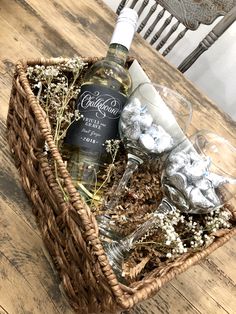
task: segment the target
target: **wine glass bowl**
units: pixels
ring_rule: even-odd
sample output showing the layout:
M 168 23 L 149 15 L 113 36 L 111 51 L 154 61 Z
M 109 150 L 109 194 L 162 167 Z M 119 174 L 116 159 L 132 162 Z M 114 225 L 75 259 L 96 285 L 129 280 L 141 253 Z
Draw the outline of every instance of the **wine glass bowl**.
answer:
M 204 130 L 196 133 L 190 140 L 187 139 L 171 152 L 166 161 L 162 173 L 162 185 L 164 193 L 171 202 L 181 210 L 185 212 L 198 214 L 203 213 L 207 213 L 221 206 L 226 202 L 233 198 L 236 192 L 236 149 L 227 140 L 212 132 Z
M 212 161 L 212 166 L 214 166 L 214 172 L 220 175 L 227 176 L 232 178 L 236 178 L 236 149 L 229 141 L 222 137 L 212 132 L 206 130 L 202 130 L 202 131 L 195 134 L 194 139 L 194 145 L 198 153 L 210 157 Z
M 222 137 L 212 132 L 205 130 L 197 133 L 194 138 L 194 145 L 198 153 L 204 156 L 208 156 L 211 160 L 211 165 L 209 171 L 211 172 L 210 177 L 216 189 L 216 191 L 219 195 L 221 203 L 221 205 L 228 202 L 233 199 L 236 195 L 236 147 L 232 145 L 229 141 Z

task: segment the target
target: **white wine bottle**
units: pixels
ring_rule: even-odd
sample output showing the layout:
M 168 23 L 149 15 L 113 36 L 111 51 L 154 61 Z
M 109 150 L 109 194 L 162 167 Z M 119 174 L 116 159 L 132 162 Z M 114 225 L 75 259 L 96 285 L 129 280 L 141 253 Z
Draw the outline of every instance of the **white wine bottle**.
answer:
M 118 139 L 118 125 L 120 114 L 132 87 L 132 82 L 129 73 L 125 67 L 126 60 L 131 43 L 136 29 L 138 16 L 135 10 L 128 8 L 124 8 L 119 15 L 113 34 L 106 57 L 104 59 L 93 64 L 86 74 L 77 101 L 77 108 L 82 116 L 80 120 L 73 123 L 68 130 L 64 142 L 66 149 L 70 156 L 68 163 L 68 169 L 77 188 L 87 200 L 94 199 L 99 199 L 99 197 L 95 192 L 101 183 L 100 177 L 105 163 L 109 163 L 109 155 L 106 150 L 106 140 Z

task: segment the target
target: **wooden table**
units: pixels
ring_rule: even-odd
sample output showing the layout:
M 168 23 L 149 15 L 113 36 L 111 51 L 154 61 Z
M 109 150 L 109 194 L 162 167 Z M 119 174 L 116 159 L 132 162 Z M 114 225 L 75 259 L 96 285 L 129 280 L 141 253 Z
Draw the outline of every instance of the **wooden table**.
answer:
M 31 205 L 21 188 L 19 177 L 12 162 L 4 134 L 13 71 L 16 60 L 23 57 L 28 58 L 44 57 L 71 56 L 78 54 L 85 56 L 103 56 L 109 43 L 115 20 L 115 14 L 108 9 L 102 1 L 70 0 L 53 1 L 43 0 L 0 0 L 0 98 L 1 102 L 0 123 L 0 144 L 1 148 L 0 159 L 1 164 L 0 175 L 0 313 L 21 314 L 31 313 L 35 314 L 74 313 L 61 292 L 59 278 L 53 271 L 44 253 L 43 244 L 33 216 L 31 212 Z M 236 303 L 236 291 L 235 287 L 236 279 L 236 256 L 235 251 L 236 239 L 234 238 L 199 264 L 193 267 L 168 284 L 153 298 L 136 307 L 131 313 L 137 314 L 146 313 L 193 313 L 212 314 L 235 313 Z M 236 123 L 218 109 L 215 105 L 181 74 L 137 35 L 133 44 L 131 52 L 142 64 L 150 78 L 155 82 L 163 83 L 181 93 L 192 103 L 194 111 L 191 132 L 201 128 L 209 128 L 216 131 L 236 143 Z

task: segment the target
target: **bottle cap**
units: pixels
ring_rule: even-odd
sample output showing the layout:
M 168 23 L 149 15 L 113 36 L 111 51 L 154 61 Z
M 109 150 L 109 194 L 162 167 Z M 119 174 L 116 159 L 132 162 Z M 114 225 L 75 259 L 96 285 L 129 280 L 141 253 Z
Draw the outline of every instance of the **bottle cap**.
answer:
M 112 37 L 110 44 L 114 43 L 123 45 L 124 46 L 129 50 L 133 37 L 137 27 L 138 15 L 136 11 L 130 8 L 124 8 L 120 13 L 118 17 L 117 21 Z
M 127 20 L 128 22 L 132 24 L 136 31 L 137 22 L 138 18 L 138 14 L 137 13 L 134 9 L 128 8 L 124 8 L 120 13 L 117 20 L 117 23 L 123 21 Z

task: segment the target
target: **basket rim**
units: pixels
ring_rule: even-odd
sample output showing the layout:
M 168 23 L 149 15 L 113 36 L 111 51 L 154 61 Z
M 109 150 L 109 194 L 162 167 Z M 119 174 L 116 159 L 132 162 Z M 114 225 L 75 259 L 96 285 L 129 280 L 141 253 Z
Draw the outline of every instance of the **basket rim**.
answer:
M 58 166 L 58 170 L 65 183 L 70 199 L 71 203 L 80 217 L 85 229 L 86 241 L 89 242 L 98 259 L 99 264 L 104 275 L 107 280 L 114 295 L 117 304 L 124 309 L 132 308 L 136 304 L 150 297 L 159 291 L 162 286 L 200 260 L 204 258 L 228 241 L 232 236 L 236 235 L 236 229 L 235 227 L 225 232 L 224 235 L 218 238 L 210 245 L 199 252 L 182 254 L 181 259 L 174 261 L 166 272 L 159 277 L 154 277 L 147 279 L 143 279 L 128 287 L 118 282 L 117 278 L 110 265 L 101 241 L 96 231 L 98 229 L 95 217 L 88 206 L 82 200 L 81 196 L 74 186 L 71 178 L 56 146 L 49 128 L 49 122 L 47 116 L 43 114 L 43 111 L 31 89 L 26 73 L 27 66 L 42 65 L 60 65 L 71 59 L 60 57 L 58 58 L 51 58 L 47 59 L 43 58 L 25 60 L 21 59 L 16 64 L 16 74 L 19 78 L 22 87 L 25 93 L 25 97 L 30 104 L 43 136 Z M 84 62 L 93 63 L 102 58 L 92 57 L 80 57 Z M 83 208 L 81 205 L 83 202 Z

